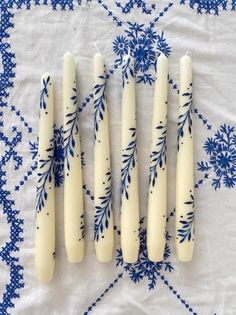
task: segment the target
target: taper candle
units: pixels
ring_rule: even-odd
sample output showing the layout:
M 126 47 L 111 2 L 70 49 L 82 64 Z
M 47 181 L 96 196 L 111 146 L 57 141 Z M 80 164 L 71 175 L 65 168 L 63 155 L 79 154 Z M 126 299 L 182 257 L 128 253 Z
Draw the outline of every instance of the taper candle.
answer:
M 55 262 L 55 204 L 54 181 L 53 167 L 54 149 L 54 127 L 53 129 L 54 121 L 53 84 L 49 73 L 45 73 L 41 79 L 40 104 L 39 130 L 38 153 L 37 189 L 36 198 L 36 224 L 35 247 L 35 265 L 37 277 L 40 282 L 48 282 L 53 278 Z
M 139 196 L 138 173 L 138 167 L 136 143 L 136 104 L 135 85 L 134 62 L 133 58 L 129 54 L 124 57 L 122 70 L 123 84 L 122 109 L 121 136 L 121 216 L 121 247 L 124 261 L 128 263 L 133 263 L 137 261 L 139 252 Z
M 111 173 L 109 138 L 109 131 L 108 108 L 106 98 L 106 75 L 104 57 L 98 52 L 94 57 L 94 209 L 95 213 L 94 230 L 94 239 L 97 259 L 101 262 L 109 262 L 112 258 L 114 242 L 113 215 L 111 202 L 112 200 Z
M 191 261 L 193 253 L 194 245 L 194 191 L 193 146 L 193 116 L 192 93 L 192 60 L 187 54 L 180 59 L 180 76 L 179 99 L 178 137 L 177 165 L 176 182 L 176 246 L 177 256 L 180 261 Z
M 78 112 L 77 97 L 76 80 L 75 61 L 73 55 L 68 51 L 64 56 L 63 65 L 63 97 L 64 119 L 64 177 L 65 175 L 64 184 L 64 223 L 65 245 L 68 261 L 72 263 L 76 263 L 83 260 L 85 243 L 84 238 L 84 217 L 83 198 L 82 175 L 81 155 L 80 148 L 80 142 L 78 122 Z
M 157 60 L 157 72 L 155 86 L 153 108 L 152 136 L 150 160 L 149 189 L 148 202 L 147 229 L 147 243 L 148 257 L 150 260 L 155 262 L 162 261 L 166 242 L 165 237 L 166 222 L 167 202 L 167 176 L 166 153 L 167 114 L 168 82 L 168 60 L 162 53 Z

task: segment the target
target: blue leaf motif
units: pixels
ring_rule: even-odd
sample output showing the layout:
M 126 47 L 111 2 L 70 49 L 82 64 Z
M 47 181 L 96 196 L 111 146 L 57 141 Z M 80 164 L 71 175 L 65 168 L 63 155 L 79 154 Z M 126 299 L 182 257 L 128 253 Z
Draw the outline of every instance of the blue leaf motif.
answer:
M 188 134 L 192 135 L 192 119 L 193 111 L 192 96 L 192 92 L 183 93 L 183 97 L 184 95 L 187 99 L 186 103 L 182 106 L 185 107 L 185 111 L 183 114 L 179 115 L 178 122 L 178 138 L 177 136 L 178 149 L 179 151 L 180 143 L 180 139 L 183 138 L 185 133 L 190 133 Z M 191 88 L 192 84 L 192 82 L 190 85 Z
M 36 208 L 37 212 L 38 212 L 42 211 L 45 205 L 45 203 L 47 199 L 48 194 L 46 188 L 47 183 L 51 183 L 52 182 L 53 170 L 53 166 L 54 156 L 53 147 L 54 139 L 51 139 L 52 148 L 51 146 L 47 151 L 49 152 L 48 155 L 47 159 L 39 159 L 38 164 L 38 179 L 36 191 Z
M 48 96 L 48 85 L 50 81 L 50 76 L 49 76 L 45 79 L 43 79 L 42 84 L 43 82 L 43 86 L 40 92 L 40 108 L 42 109 L 46 109 L 46 97 L 48 98 L 49 94 Z
M 136 164 L 137 155 L 136 142 L 136 128 L 130 128 L 131 133 L 131 137 L 132 139 L 125 150 L 125 151 L 122 155 L 122 160 L 121 179 L 121 193 L 125 195 L 126 199 L 129 199 L 129 195 L 128 193 L 127 186 L 131 181 L 132 180 L 130 174 L 131 168 L 134 168 Z
M 185 202 L 185 205 L 189 206 L 191 209 L 186 215 L 186 217 L 181 219 L 179 222 L 182 226 L 177 232 L 179 238 L 179 242 L 182 243 L 186 241 L 191 241 L 194 236 L 195 230 L 194 223 L 194 197 L 191 193 L 190 195 L 190 200 Z
M 160 129 L 162 129 L 163 130 L 161 135 L 158 139 L 158 141 L 156 145 L 156 150 L 151 152 L 150 158 L 151 160 L 149 174 L 149 182 L 153 185 L 151 186 L 155 186 L 155 182 L 158 175 L 158 168 L 162 168 L 165 164 L 166 166 L 166 141 L 167 125 L 161 126 L 163 125 L 160 125 L 155 128 Z
M 100 76 L 100 80 L 101 78 L 103 82 L 100 84 L 95 85 L 94 90 L 94 139 L 96 139 L 96 135 L 99 129 L 99 120 L 103 120 L 105 108 L 106 95 L 105 91 L 106 81 L 106 77 L 104 76 Z
M 67 169 L 70 170 L 69 156 L 75 157 L 74 156 L 74 152 L 73 148 L 75 147 L 75 137 L 78 133 L 79 130 L 78 125 L 78 115 L 77 100 L 76 89 L 74 88 L 72 89 L 74 93 L 71 99 L 76 108 L 73 112 L 67 114 L 66 116 L 66 120 L 64 132 L 64 157 Z
M 111 200 L 112 196 L 111 181 L 111 174 L 109 171 L 106 175 L 107 179 L 107 185 L 105 189 L 105 195 L 100 197 L 99 196 L 100 203 L 99 205 L 95 205 L 95 213 L 94 232 L 94 240 L 97 241 L 99 240 L 103 231 L 109 227 L 109 221 L 111 214 Z

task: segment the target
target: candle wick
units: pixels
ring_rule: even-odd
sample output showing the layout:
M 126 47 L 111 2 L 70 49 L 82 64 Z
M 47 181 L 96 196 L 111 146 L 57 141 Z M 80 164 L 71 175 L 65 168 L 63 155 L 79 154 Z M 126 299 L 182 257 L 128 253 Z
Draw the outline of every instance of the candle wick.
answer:
M 97 45 L 95 41 L 94 44 L 94 45 L 97 51 L 97 53 L 100 53 Z
M 184 54 L 187 56 L 191 57 L 191 55 L 190 51 L 188 51 Z

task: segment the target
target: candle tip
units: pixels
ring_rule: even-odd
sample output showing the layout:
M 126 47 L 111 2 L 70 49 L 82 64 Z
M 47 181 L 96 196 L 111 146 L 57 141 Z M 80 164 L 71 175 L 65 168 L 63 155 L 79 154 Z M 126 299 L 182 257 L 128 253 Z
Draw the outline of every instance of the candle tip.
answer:
M 162 58 L 167 59 L 166 55 L 165 54 L 161 52 L 162 53 L 160 53 L 158 58 Z
M 185 56 L 191 57 L 192 55 L 190 51 L 187 51 L 185 54 Z
M 73 57 L 72 53 L 69 51 L 68 51 L 64 54 L 63 58 L 67 57 L 68 56 L 72 56 Z

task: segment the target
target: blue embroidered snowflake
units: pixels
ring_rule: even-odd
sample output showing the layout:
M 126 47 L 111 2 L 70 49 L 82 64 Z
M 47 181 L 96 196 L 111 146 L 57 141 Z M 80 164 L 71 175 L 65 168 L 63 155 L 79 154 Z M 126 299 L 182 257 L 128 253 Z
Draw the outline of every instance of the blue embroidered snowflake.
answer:
M 154 30 L 154 25 L 152 24 L 146 28 L 143 24 L 136 23 L 132 23 L 128 22 L 128 29 L 125 30 L 127 36 L 118 36 L 114 39 L 113 44 L 113 50 L 119 58 L 116 62 L 122 63 L 122 59 L 127 53 L 129 49 L 131 54 L 135 60 L 135 71 L 137 75 L 137 83 L 141 82 L 151 84 L 156 80 L 154 74 L 156 66 L 156 58 L 161 52 L 167 56 L 171 55 L 170 54 L 171 50 L 164 36 L 164 31 L 159 34 Z
M 170 249 L 168 244 L 166 244 L 164 255 L 164 258 L 162 262 L 158 262 L 156 263 L 149 260 L 147 255 L 146 238 L 146 228 L 140 227 L 140 251 L 139 258 L 137 262 L 132 264 L 126 263 L 123 260 L 122 254 L 122 250 L 120 249 L 117 250 L 117 255 L 116 259 L 117 263 L 117 266 L 122 266 L 126 272 L 128 272 L 130 279 L 135 283 L 139 282 L 145 278 L 148 280 L 148 285 L 149 289 L 153 289 L 156 285 L 158 276 L 160 271 L 162 270 L 170 272 L 174 269 L 171 263 L 168 259 L 170 255 Z M 141 226 L 145 222 L 143 217 L 140 221 Z M 167 241 L 171 238 L 167 232 L 166 237 Z
M 233 188 L 236 183 L 236 139 L 235 128 L 229 125 L 224 124 L 220 126 L 219 130 L 215 133 L 213 137 L 207 138 L 207 139 L 204 145 L 204 149 L 209 157 L 209 161 L 207 162 L 202 161 L 198 163 L 198 170 L 203 172 L 207 172 L 211 169 L 215 172 L 215 177 L 212 181 L 212 186 L 217 190 L 223 185 L 228 188 Z

